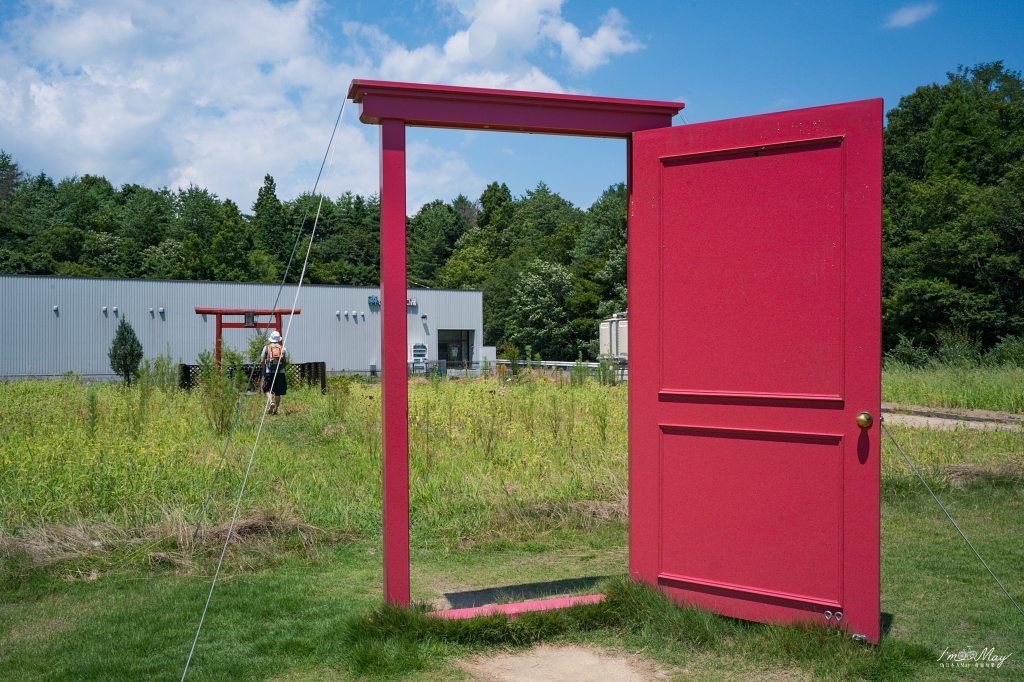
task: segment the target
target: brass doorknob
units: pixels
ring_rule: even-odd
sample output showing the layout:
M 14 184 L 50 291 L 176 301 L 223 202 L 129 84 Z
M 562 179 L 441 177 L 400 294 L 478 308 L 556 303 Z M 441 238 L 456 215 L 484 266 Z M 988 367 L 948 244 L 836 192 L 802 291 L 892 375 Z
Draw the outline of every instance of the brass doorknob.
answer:
M 867 429 L 871 427 L 873 423 L 873 418 L 871 414 L 867 412 L 861 412 L 857 415 L 856 420 L 858 426 L 864 429 Z

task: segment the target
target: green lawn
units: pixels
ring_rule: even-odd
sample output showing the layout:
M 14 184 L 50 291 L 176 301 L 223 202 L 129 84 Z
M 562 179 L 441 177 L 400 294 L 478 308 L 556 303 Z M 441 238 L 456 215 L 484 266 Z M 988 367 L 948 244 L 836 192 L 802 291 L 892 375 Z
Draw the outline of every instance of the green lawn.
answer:
M 332 680 L 405 675 L 412 679 L 461 679 L 452 662 L 473 652 L 543 638 L 638 650 L 687 679 L 793 677 L 889 679 L 1020 679 L 1024 674 L 1024 620 L 1000 592 L 890 446 L 883 449 L 882 610 L 892 616 L 892 628 L 881 649 L 860 647 L 815 630 L 754 625 L 683 611 L 613 580 L 611 610 L 560 620 L 488 625 L 467 633 L 417 629 L 419 620 L 397 634 L 365 625 L 380 610 L 379 389 L 354 385 L 347 398 L 299 390 L 286 398 L 287 414 L 272 419 L 258 458 L 243 516 L 259 521 L 229 555 L 188 679 L 223 680 Z M 0 383 L 0 516 L 0 678 L 24 680 L 179 680 L 219 550 L 215 529 L 203 543 L 190 543 L 190 528 L 223 443 L 205 420 L 201 395 L 100 386 L 91 411 L 88 386 L 74 382 Z M 453 382 L 412 386 L 412 530 L 414 599 L 428 604 L 446 592 L 573 577 L 622 575 L 626 569 L 624 387 L 566 386 L 543 382 L 508 385 Z M 934 432 L 891 427 L 975 544 L 1018 601 L 1024 597 L 1024 484 L 1013 477 L 956 485 L 944 475 L 944 464 L 988 466 L 1024 461 L 1024 435 L 1010 432 Z M 257 417 L 248 407 L 217 491 L 208 529 L 226 520 Z M 1000 670 L 944 671 L 935 660 L 942 650 L 986 646 L 1013 655 Z

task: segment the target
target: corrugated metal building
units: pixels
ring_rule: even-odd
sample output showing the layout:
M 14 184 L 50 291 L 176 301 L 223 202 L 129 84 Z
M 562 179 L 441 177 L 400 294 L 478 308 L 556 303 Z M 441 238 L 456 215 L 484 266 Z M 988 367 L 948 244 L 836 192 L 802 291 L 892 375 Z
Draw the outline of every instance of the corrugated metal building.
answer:
M 127 317 L 149 358 L 169 353 L 176 362 L 195 364 L 201 351 L 215 348 L 215 316 L 195 314 L 195 307 L 272 309 L 280 285 L 262 284 L 2 275 L 0 279 L 0 325 L 4 346 L 0 358 L 0 377 L 59 375 L 71 371 L 90 377 L 112 376 L 107 355 L 120 317 Z M 373 366 L 380 368 L 380 305 L 370 304 L 381 297 L 379 287 L 303 285 L 287 345 L 294 362 L 325 361 L 330 372 L 350 371 L 365 372 Z M 408 343 L 426 343 L 429 358 L 475 362 L 482 359 L 482 295 L 480 291 L 413 289 L 408 290 Z M 225 329 L 222 336 L 225 346 L 244 351 L 253 329 Z M 291 309 L 297 286 L 285 286 L 276 308 Z

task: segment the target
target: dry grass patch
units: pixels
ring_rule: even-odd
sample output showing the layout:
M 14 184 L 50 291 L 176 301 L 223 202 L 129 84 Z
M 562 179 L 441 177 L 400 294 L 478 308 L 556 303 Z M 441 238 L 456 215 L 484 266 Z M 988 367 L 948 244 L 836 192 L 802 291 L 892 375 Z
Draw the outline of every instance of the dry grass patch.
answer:
M 1024 467 L 1020 462 L 1012 461 L 1002 464 L 989 466 L 968 464 L 952 464 L 943 466 L 942 469 L 949 484 L 954 487 L 963 488 L 978 484 L 1001 485 L 1012 485 L 1024 483 Z
M 158 524 L 140 528 L 126 528 L 81 520 L 73 525 L 43 525 L 26 527 L 13 534 L 0 534 L 0 558 L 10 573 L 23 573 L 41 570 L 55 575 L 66 581 L 94 580 L 106 573 L 120 569 L 143 566 L 189 573 L 204 570 L 209 559 L 218 555 L 228 535 L 229 523 L 223 523 L 196 531 L 180 514 L 170 513 Z M 260 557 L 297 550 L 310 554 L 319 546 L 339 544 L 350 537 L 346 534 L 329 531 L 303 522 L 292 512 L 260 510 L 237 520 L 231 532 L 228 554 L 242 568 L 257 567 Z

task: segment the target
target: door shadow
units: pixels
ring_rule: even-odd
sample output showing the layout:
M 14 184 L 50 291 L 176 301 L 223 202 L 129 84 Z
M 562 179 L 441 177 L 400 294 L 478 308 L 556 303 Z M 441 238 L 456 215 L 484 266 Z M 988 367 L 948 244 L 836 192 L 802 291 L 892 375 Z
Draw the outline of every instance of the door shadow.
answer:
M 444 594 L 453 609 L 468 608 L 500 603 L 507 603 L 525 601 L 535 599 L 568 595 L 574 592 L 590 589 L 599 582 L 607 578 L 607 576 L 591 576 L 550 581 L 520 584 L 477 590 L 447 593 Z

